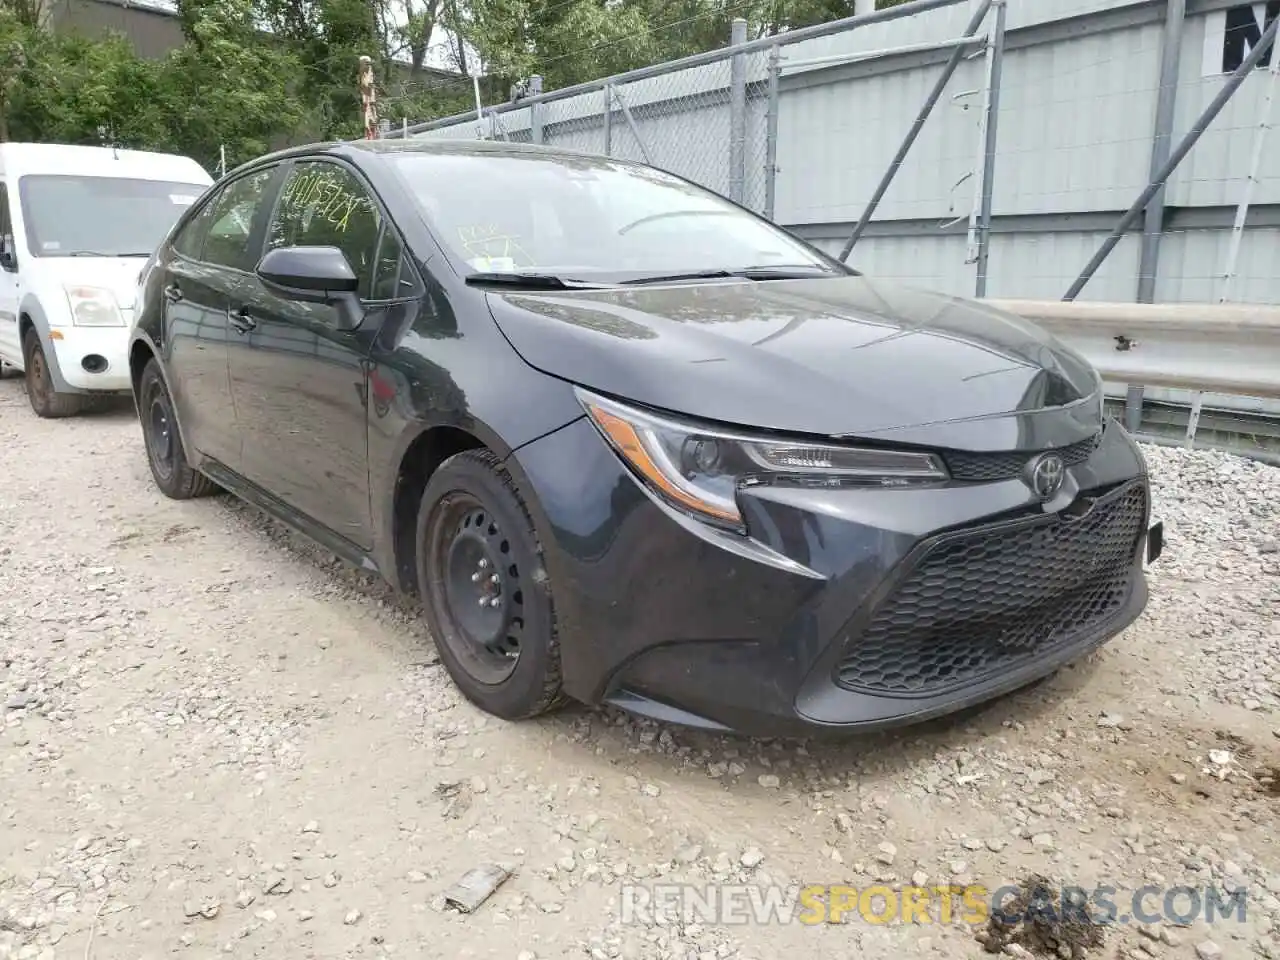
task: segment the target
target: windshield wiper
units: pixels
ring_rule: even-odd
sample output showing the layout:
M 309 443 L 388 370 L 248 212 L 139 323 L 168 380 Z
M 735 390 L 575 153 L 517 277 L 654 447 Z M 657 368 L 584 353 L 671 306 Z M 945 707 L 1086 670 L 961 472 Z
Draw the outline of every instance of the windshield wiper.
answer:
M 565 278 L 554 275 L 523 272 L 482 272 L 468 274 L 464 281 L 469 285 L 495 285 L 512 286 L 538 290 L 599 289 L 601 285 L 571 278 Z
M 806 279 L 830 276 L 842 276 L 838 273 L 818 266 L 798 265 L 794 266 L 776 265 L 762 265 L 735 269 L 717 269 L 638 278 L 621 282 L 628 285 L 651 284 L 688 280 L 711 279 L 731 279 L 735 278 L 754 280 Z
M 122 258 L 133 257 L 148 257 L 152 254 L 149 252 L 119 252 L 109 253 L 91 250 L 78 250 L 67 253 L 66 256 L 73 257 L 118 257 Z

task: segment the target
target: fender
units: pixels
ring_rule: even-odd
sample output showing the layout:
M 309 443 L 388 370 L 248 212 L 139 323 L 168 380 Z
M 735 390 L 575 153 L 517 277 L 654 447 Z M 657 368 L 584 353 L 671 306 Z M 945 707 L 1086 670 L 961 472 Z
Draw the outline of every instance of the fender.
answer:
M 29 319 L 36 330 L 44 347 L 45 360 L 55 391 L 62 393 L 82 394 L 88 392 L 68 384 L 61 372 L 56 352 L 51 346 L 50 327 L 44 311 L 39 301 L 35 296 L 28 293 L 23 298 L 19 306 L 19 337 L 23 339 L 22 333 L 23 319 Z M 19 349 L 24 349 L 20 342 Z M 25 351 L 23 357 L 25 367 Z

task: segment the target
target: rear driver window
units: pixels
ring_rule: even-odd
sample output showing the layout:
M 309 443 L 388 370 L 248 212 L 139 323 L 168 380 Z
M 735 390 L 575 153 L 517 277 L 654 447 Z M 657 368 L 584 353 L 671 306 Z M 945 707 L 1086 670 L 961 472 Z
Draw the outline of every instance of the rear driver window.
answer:
M 204 234 L 202 250 L 197 258 L 210 263 L 250 272 L 257 266 L 257 251 L 251 244 L 253 223 L 275 168 L 268 168 L 233 181 L 201 213 L 188 227 Z M 206 226 L 200 230 L 202 220 Z M 179 243 L 186 239 L 180 236 Z M 179 246 L 181 252 L 188 252 Z

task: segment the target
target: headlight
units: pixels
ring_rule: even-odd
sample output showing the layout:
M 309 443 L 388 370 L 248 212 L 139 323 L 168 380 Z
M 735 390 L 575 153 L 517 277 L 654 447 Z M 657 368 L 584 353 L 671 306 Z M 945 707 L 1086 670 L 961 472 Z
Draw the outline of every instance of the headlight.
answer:
M 644 411 L 577 389 L 578 398 L 603 436 L 645 483 L 668 502 L 704 520 L 742 530 L 743 524 L 736 496 L 739 487 L 762 484 L 783 484 L 817 486 L 901 486 L 944 481 L 949 477 L 939 457 L 929 453 L 873 449 L 789 440 L 725 431 Z
M 116 299 L 110 291 L 102 288 L 79 286 L 68 286 L 66 290 L 73 323 L 77 326 L 125 326 L 125 321 Z

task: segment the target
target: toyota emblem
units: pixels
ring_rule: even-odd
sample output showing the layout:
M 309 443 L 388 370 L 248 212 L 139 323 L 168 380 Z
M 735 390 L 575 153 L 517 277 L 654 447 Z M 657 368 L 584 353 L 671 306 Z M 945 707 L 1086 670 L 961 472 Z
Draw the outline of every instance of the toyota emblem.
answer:
M 1029 465 L 1029 483 L 1036 496 L 1043 500 L 1049 499 L 1061 488 L 1065 475 L 1065 464 L 1058 454 L 1048 453 L 1035 458 Z

